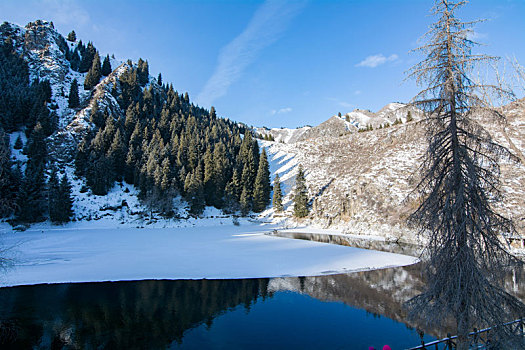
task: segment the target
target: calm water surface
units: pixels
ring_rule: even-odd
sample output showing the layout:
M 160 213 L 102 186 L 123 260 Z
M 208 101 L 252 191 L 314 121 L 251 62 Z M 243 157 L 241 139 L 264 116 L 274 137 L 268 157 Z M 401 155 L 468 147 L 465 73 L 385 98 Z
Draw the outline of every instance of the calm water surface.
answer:
M 418 345 L 420 340 L 415 324 L 408 323 L 401 304 L 419 292 L 422 286 L 419 265 L 356 273 L 314 277 L 296 277 L 265 279 L 149 281 L 43 285 L 0 288 L 0 349 L 292 349 L 366 349 L 371 345 L 380 350 L 386 343 L 396 350 Z M 507 288 L 524 301 L 525 293 L 523 274 L 508 277 Z M 426 342 L 454 331 L 452 326 L 445 324 L 439 329 L 423 329 Z
M 419 343 L 419 334 L 408 324 L 404 323 L 401 303 L 419 283 L 414 277 L 418 268 L 407 267 L 358 273 L 316 277 L 230 280 L 188 280 L 66 284 L 27 286 L 0 289 L 1 349 L 43 348 L 66 349 L 250 349 L 367 349 L 369 345 L 380 349 L 386 343 L 394 349 L 408 347 Z

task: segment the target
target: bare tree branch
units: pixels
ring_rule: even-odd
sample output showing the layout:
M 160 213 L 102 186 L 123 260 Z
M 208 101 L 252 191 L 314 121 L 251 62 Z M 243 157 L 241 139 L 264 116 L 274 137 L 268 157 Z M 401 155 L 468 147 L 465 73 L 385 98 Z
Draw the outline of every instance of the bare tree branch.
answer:
M 478 64 L 496 62 L 498 58 L 470 53 L 477 43 L 467 38 L 473 27 L 478 21 L 462 22 L 455 17 L 455 11 L 467 1 L 436 0 L 432 12 L 438 19 L 426 34 L 427 44 L 416 50 L 426 55 L 425 59 L 410 69 L 407 75 L 425 88 L 412 100 L 412 105 L 425 111 L 428 143 L 428 148 L 421 166 L 421 179 L 416 189 L 421 199 L 420 205 L 410 217 L 409 222 L 418 226 L 428 236 L 426 269 L 427 287 L 423 293 L 407 302 L 411 316 L 428 324 L 435 324 L 451 317 L 456 320 L 459 341 L 458 349 L 468 349 L 468 334 L 473 328 L 498 325 L 525 315 L 525 306 L 501 287 L 506 273 L 523 262 L 508 253 L 504 237 L 514 232 L 514 226 L 511 220 L 495 212 L 493 206 L 501 197 L 499 160 L 513 157 L 507 149 L 493 141 L 490 134 L 475 121 L 480 117 L 503 118 L 503 114 L 494 107 L 492 97 L 514 97 L 511 90 L 506 88 L 496 74 L 496 84 L 487 84 L 471 79 L 473 67 Z M 494 341 L 506 348 L 524 347 L 523 338 L 519 338 L 507 328 L 497 326 L 493 333 Z

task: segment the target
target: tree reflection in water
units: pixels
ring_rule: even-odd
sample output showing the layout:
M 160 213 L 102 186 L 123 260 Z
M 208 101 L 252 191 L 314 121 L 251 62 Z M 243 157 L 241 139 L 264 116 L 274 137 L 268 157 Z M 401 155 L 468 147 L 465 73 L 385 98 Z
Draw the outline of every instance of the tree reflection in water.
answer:
M 174 281 L 154 281 L 66 284 L 28 286 L 0 289 L 0 314 L 4 322 L 4 331 L 1 348 L 31 348 L 35 346 L 46 348 L 115 348 L 119 349 L 154 348 L 164 348 L 173 341 L 181 341 L 185 331 L 203 322 L 211 324 L 215 317 L 239 305 L 249 306 L 259 298 L 266 298 L 268 279 L 248 279 L 246 280 L 196 280 Z
M 150 281 L 67 284 L 27 286 L 0 289 L 0 349 L 38 348 L 78 349 L 104 348 L 111 349 L 164 348 L 181 343 L 188 330 L 212 327 L 215 318 L 228 313 L 236 308 L 245 308 L 246 313 L 254 313 L 249 309 L 256 304 L 260 304 L 278 292 L 289 291 L 306 295 L 322 301 L 334 301 L 403 323 L 411 329 L 418 325 L 406 323 L 402 303 L 419 292 L 422 285 L 419 265 L 405 267 L 346 274 L 312 277 L 292 277 L 268 279 Z M 524 273 L 518 273 L 509 277 L 507 288 L 521 298 L 525 300 Z M 438 337 L 454 331 L 453 327 L 445 324 L 439 329 L 424 329 L 425 333 Z M 266 311 L 269 321 L 284 316 Z M 309 320 L 308 328 L 323 320 Z M 304 308 L 313 304 L 304 303 Z

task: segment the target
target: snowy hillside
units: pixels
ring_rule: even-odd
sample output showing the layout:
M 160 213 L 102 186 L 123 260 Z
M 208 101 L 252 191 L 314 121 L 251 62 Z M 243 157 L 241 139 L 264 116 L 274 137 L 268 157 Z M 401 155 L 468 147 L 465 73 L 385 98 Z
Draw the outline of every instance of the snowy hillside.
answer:
M 340 116 L 337 115 L 333 116 L 324 122 L 314 127 L 305 127 L 297 129 L 281 128 L 274 128 L 270 129 L 264 128 L 257 128 L 256 132 L 262 136 L 267 135 L 273 136 L 276 142 L 291 143 L 322 137 L 338 137 L 345 134 L 357 132 L 369 126 L 375 129 L 379 128 L 388 127 L 399 121 L 406 124 L 408 115 L 415 121 L 420 120 L 424 114 L 415 107 L 399 103 L 389 103 L 376 113 L 366 110 L 356 109 L 353 111 Z
M 335 227 L 347 232 L 363 235 L 375 235 L 394 239 L 415 240 L 415 231 L 406 226 L 406 218 L 416 206 L 415 199 L 408 196 L 417 182 L 417 168 L 425 148 L 425 130 L 421 111 L 401 103 L 390 103 L 377 112 L 358 109 L 340 116 L 334 116 L 315 127 L 307 126 L 295 129 L 279 128 L 259 128 L 255 130 L 258 135 L 271 135 L 275 141 L 260 141 L 260 145 L 267 150 L 272 180 L 279 173 L 284 195 L 285 214 L 276 216 L 278 220 L 291 216 L 292 193 L 298 164 L 304 165 L 311 202 L 311 215 L 303 223 Z M 48 140 L 51 162 L 55 164 L 61 174 L 67 174 L 72 184 L 76 220 L 110 220 L 116 223 L 131 223 L 136 226 L 163 221 L 138 201 L 138 189 L 124 182 L 116 182 L 105 197 L 94 195 L 83 179 L 75 175 L 74 157 L 79 143 L 95 126 L 90 119 L 92 109 L 108 110 L 117 120 L 127 115 L 115 97 L 120 91 L 120 78 L 137 67 L 136 63 L 111 59 L 112 72 L 101 80 L 91 91 L 84 90 L 85 73 L 74 71 L 65 56 L 66 47 L 74 48 L 79 42 L 68 42 L 46 21 L 35 21 L 24 28 L 10 24 L 1 27 L 10 33 L 17 51 L 28 63 L 30 77 L 50 80 L 52 96 L 49 106 L 59 115 L 58 129 Z M 483 121 L 496 140 L 513 152 L 522 163 L 502 163 L 503 187 L 508 199 L 499 207 L 502 212 L 509 213 L 515 218 L 521 231 L 525 214 L 525 178 L 523 173 L 525 161 L 525 102 L 522 100 L 505 107 L 504 111 L 508 117 L 507 123 Z M 19 137 L 24 146 L 27 142 L 23 131 L 16 131 L 9 136 L 14 159 L 20 161 L 23 168 L 27 158 L 20 149 L 14 149 L 14 143 Z M 80 108 L 68 108 L 68 90 L 74 78 L 79 82 Z M 174 203 L 176 207 L 173 220 L 190 218 L 187 203 L 177 196 Z M 147 76 L 147 82 L 139 89 L 149 89 L 160 95 L 165 93 L 154 78 Z M 217 210 L 206 209 L 203 216 L 218 217 L 227 220 L 228 216 Z M 271 219 L 273 212 L 270 206 L 261 216 Z M 360 132 L 367 126 L 373 131 Z
M 93 195 L 86 185 L 85 180 L 77 176 L 74 171 L 74 159 L 78 144 L 86 134 L 92 131 L 95 126 L 90 119 L 92 110 L 96 106 L 100 111 L 108 110 L 116 119 L 125 118 L 125 114 L 114 96 L 120 92 L 119 78 L 128 71 L 137 68 L 137 64 L 130 61 L 123 62 L 111 57 L 110 63 L 113 70 L 107 77 L 103 77 L 93 90 L 85 90 L 84 83 L 87 73 L 80 73 L 72 69 L 71 64 L 66 58 L 67 48 L 74 50 L 81 40 L 67 41 L 58 33 L 50 22 L 39 20 L 22 27 L 14 24 L 4 23 L 0 34 L 8 36 L 17 52 L 28 64 L 30 79 L 49 80 L 52 94 L 49 108 L 58 115 L 58 129 L 47 140 L 50 159 L 48 167 L 56 166 L 60 175 L 67 174 L 72 186 L 73 208 L 75 213 L 74 220 L 101 220 L 118 224 L 125 223 L 140 227 L 145 224 L 153 224 L 160 218 L 138 201 L 138 191 L 134 186 L 122 182 L 118 183 L 104 196 Z M 25 146 L 28 140 L 24 131 L 16 131 L 9 134 L 13 160 L 20 162 L 22 172 L 28 159 L 21 149 L 14 148 L 15 141 L 19 138 Z M 80 106 L 76 108 L 68 108 L 68 95 L 71 84 L 75 78 L 78 83 Z M 187 204 L 180 197 L 175 200 L 177 208 L 175 217 L 165 222 L 176 225 L 176 218 L 189 219 Z M 163 93 L 155 78 L 149 76 L 148 81 L 142 89 L 150 89 L 159 94 Z M 216 217 L 221 212 L 208 209 L 202 216 Z
M 307 132 L 312 128 L 309 126 L 294 129 L 286 128 L 274 128 L 270 129 L 264 128 L 256 128 L 256 132 L 262 136 L 269 135 L 273 136 L 276 142 L 291 143 L 296 142 L 305 133 Z
M 297 164 L 302 164 L 305 169 L 311 204 L 311 215 L 299 224 L 309 223 L 315 226 L 337 228 L 345 232 L 360 235 L 384 237 L 393 240 L 417 241 L 416 231 L 406 226 L 406 218 L 417 207 L 416 199 L 409 196 L 418 181 L 418 166 L 426 148 L 424 121 L 413 121 L 367 132 L 342 134 L 329 137 L 322 135 L 297 142 L 285 144 L 277 142 L 261 141 L 270 156 L 272 172 L 278 172 L 284 183 L 287 215 L 291 217 L 292 211 L 291 200 Z M 525 99 L 503 108 L 508 118 L 507 123 L 498 123 L 488 120 L 480 120 L 499 143 L 509 148 L 522 162 L 517 163 L 508 161 L 501 163 L 502 177 L 502 189 L 507 198 L 498 207 L 501 212 L 514 218 L 521 234 L 525 233 L 523 222 L 525 215 Z M 377 114 L 388 120 L 395 120 L 403 115 L 395 105 L 388 105 Z

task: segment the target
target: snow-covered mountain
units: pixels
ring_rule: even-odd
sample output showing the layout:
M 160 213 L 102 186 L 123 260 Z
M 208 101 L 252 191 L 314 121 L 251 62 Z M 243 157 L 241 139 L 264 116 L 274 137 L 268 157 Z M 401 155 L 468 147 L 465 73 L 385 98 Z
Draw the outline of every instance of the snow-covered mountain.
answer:
M 259 135 L 271 135 L 275 141 L 259 141 L 269 155 L 271 175 L 280 174 L 287 211 L 278 217 L 291 217 L 291 195 L 298 163 L 304 165 L 311 202 L 311 215 L 303 223 L 336 227 L 345 232 L 366 235 L 378 235 L 395 239 L 413 240 L 416 232 L 406 226 L 405 219 L 416 206 L 416 199 L 408 197 L 417 182 L 417 168 L 426 147 L 424 124 L 421 111 L 401 103 L 390 103 L 377 112 L 357 109 L 340 116 L 333 116 L 317 126 L 293 129 L 279 128 L 259 128 L 255 130 Z M 119 77 L 137 65 L 131 61 L 121 62 L 115 59 L 110 60 L 114 71 L 99 82 L 92 91 L 84 91 L 83 84 L 86 74 L 73 71 L 65 55 L 66 47 L 74 48 L 78 43 L 65 41 L 49 22 L 35 21 L 24 27 L 4 23 L 1 28 L 3 33 L 9 32 L 17 51 L 28 63 L 31 78 L 47 79 L 51 82 L 52 96 L 50 106 L 59 115 L 58 130 L 48 138 L 52 160 L 58 164 L 63 173 L 67 173 L 73 184 L 76 218 L 80 220 L 110 217 L 118 221 L 132 221 L 146 211 L 137 198 L 138 191 L 132 186 L 124 183 L 118 184 L 105 196 L 95 196 L 86 191 L 84 179 L 74 176 L 72 162 L 78 143 L 94 126 L 90 120 L 90 110 L 97 104 L 99 108 L 110 110 L 116 118 L 126 115 L 111 92 L 119 89 Z M 506 122 L 481 121 L 497 141 L 511 150 L 521 163 L 501 163 L 503 188 L 507 200 L 498 208 L 516 219 L 521 231 L 525 213 L 525 155 L 525 99 L 506 106 L 503 110 L 508 117 Z M 79 82 L 80 109 L 68 109 L 68 91 L 73 78 Z M 144 88 L 161 89 L 155 78 L 150 77 Z M 19 135 L 25 143 L 22 131 L 10 134 L 12 146 Z M 22 161 L 25 156 L 18 150 L 13 150 L 13 156 Z M 274 214 L 271 208 L 262 214 L 270 217 Z M 207 211 L 220 216 L 218 211 Z
M 272 173 L 278 173 L 285 188 L 285 206 L 289 217 L 292 213 L 292 191 L 298 163 L 305 168 L 311 206 L 311 211 L 308 218 L 297 223 L 337 228 L 347 233 L 380 236 L 393 240 L 417 241 L 416 231 L 406 226 L 406 218 L 417 206 L 417 199 L 410 196 L 418 180 L 418 171 L 421 159 L 426 149 L 425 123 L 417 111 L 412 110 L 413 121 L 406 123 L 404 105 L 390 104 L 377 113 L 350 112 L 351 116 L 362 123 L 384 120 L 393 121 L 401 117 L 402 122 L 389 127 L 363 132 L 346 132 L 348 124 L 343 124 L 342 118 L 334 117 L 304 133 L 310 136 L 289 143 L 261 141 L 269 155 Z M 501 109 L 507 117 L 507 121 L 479 120 L 498 143 L 510 149 L 520 162 L 505 161 L 500 164 L 502 185 L 505 201 L 497 205 L 499 211 L 515 219 L 519 232 L 524 235 L 525 205 L 525 98 Z
M 52 143 L 51 154 L 58 161 L 71 161 L 74 149 L 83 136 L 94 127 L 89 120 L 89 113 L 96 101 L 101 109 L 109 108 L 116 117 L 125 115 L 111 93 L 111 89 L 117 84 L 117 79 L 127 70 L 132 68 L 129 62 L 123 63 L 115 59 L 111 59 L 111 65 L 115 68 L 109 76 L 101 80 L 94 91 L 84 90 L 84 82 L 86 74 L 74 71 L 66 57 L 65 49 L 68 45 L 72 50 L 77 46 L 78 41 L 73 42 L 65 41 L 61 34 L 57 32 L 51 22 L 39 20 L 28 23 L 24 28 L 14 24 L 3 23 L 3 34 L 9 34 L 17 51 L 28 63 L 30 79 L 49 80 L 52 90 L 51 109 L 55 110 L 59 118 L 58 122 L 59 130 L 49 139 Z M 77 80 L 79 87 L 79 95 L 81 103 L 81 109 L 74 109 L 68 108 L 68 92 L 73 79 Z M 158 88 L 154 78 L 152 83 Z
M 365 130 L 370 127 L 374 129 L 388 127 L 398 122 L 406 123 L 408 118 L 409 121 L 416 121 L 422 119 L 423 113 L 415 107 L 400 103 L 389 103 L 376 113 L 366 110 L 356 109 L 353 111 L 340 116 L 334 115 L 324 122 L 314 127 L 304 127 L 296 129 L 282 128 L 275 128 L 271 129 L 263 128 L 257 128 L 256 132 L 263 136 L 266 135 L 272 135 L 276 142 L 293 143 L 321 137 L 338 137 L 342 135 Z
M 138 191 L 134 186 L 126 184 L 118 184 L 105 196 L 95 196 L 86 190 L 85 180 L 74 174 L 74 159 L 79 141 L 96 126 L 90 121 L 90 113 L 96 104 L 100 110 L 108 109 L 115 118 L 125 117 L 125 111 L 120 107 L 112 92 L 115 88 L 118 93 L 120 86 L 119 77 L 138 64 L 129 61 L 123 62 L 111 57 L 110 63 L 114 70 L 100 81 L 93 90 L 84 90 L 84 81 L 87 73 L 80 73 L 72 69 L 70 63 L 66 58 L 66 48 L 74 49 L 80 41 L 66 41 L 62 35 L 58 33 L 51 22 L 38 20 L 29 23 L 24 27 L 5 22 L 0 29 L 0 41 L 9 36 L 17 52 L 28 64 L 30 79 L 49 80 L 52 92 L 49 108 L 58 114 L 58 130 L 47 139 L 50 162 L 56 164 L 60 173 L 67 174 L 72 184 L 75 216 L 75 220 L 88 220 L 112 217 L 117 222 L 131 222 L 137 219 L 140 226 L 140 213 L 148 212 L 138 199 Z M 80 108 L 73 109 L 68 107 L 68 94 L 72 80 L 77 79 L 79 91 Z M 142 89 L 150 88 L 160 91 L 156 78 L 149 76 L 149 81 Z M 17 131 L 10 135 L 12 147 L 19 136 L 25 144 L 26 140 L 23 132 Z M 12 156 L 24 163 L 28 158 L 18 150 L 12 148 Z M 182 201 L 180 204 L 183 216 L 186 204 Z

